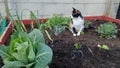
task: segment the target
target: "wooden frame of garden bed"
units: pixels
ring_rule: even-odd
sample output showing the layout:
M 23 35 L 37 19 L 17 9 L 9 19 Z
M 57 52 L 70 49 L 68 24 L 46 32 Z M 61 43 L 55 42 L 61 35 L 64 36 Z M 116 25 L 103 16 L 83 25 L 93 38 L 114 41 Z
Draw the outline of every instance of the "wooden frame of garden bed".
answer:
M 2 34 L 0 38 L 0 45 L 4 44 L 8 36 L 10 36 L 10 35 L 12 32 L 12 22 L 10 21 L 5 30 Z
M 112 18 L 105 16 L 85 16 L 85 18 L 84 16 L 85 20 L 98 20 L 96 19 L 103 20 L 113 22 L 120 24 L 120 20 Z M 10 35 L 12 32 L 12 22 L 10 22 L 8 26 L 4 32 L 3 35 L 0 40 L 0 44 L 4 44 L 4 43 L 6 40 L 9 35 L 10 37 Z M 27 25 L 31 24 L 32 20 L 22 20 L 23 24 Z M 45 22 L 48 20 L 45 18 L 43 19 L 39 19 L 40 22 L 43 22 L 41 21 Z M 35 25 L 35 22 L 34 20 L 33 22 L 34 22 Z

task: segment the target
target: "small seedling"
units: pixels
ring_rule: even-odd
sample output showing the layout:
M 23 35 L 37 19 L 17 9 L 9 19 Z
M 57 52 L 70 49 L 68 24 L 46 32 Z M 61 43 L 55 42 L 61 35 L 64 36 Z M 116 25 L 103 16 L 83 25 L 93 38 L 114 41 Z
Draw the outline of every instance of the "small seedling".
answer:
M 81 49 L 82 47 L 82 45 L 77 43 L 75 43 L 74 46 L 76 49 Z
M 84 35 L 85 33 L 82 31 L 80 34 Z
M 107 50 L 111 50 L 110 49 L 108 45 L 101 45 L 103 46 L 99 45 L 97 46 L 102 49 L 109 51 Z
M 86 20 L 84 26 L 85 24 L 85 28 L 89 28 L 92 23 L 93 22 L 87 21 Z
M 51 18 L 49 18 L 45 24 L 45 28 L 49 28 L 50 30 L 54 30 L 53 31 L 56 36 L 60 33 L 65 31 L 65 28 L 69 27 L 69 22 L 70 24 L 71 18 L 70 17 L 66 17 L 55 15 Z

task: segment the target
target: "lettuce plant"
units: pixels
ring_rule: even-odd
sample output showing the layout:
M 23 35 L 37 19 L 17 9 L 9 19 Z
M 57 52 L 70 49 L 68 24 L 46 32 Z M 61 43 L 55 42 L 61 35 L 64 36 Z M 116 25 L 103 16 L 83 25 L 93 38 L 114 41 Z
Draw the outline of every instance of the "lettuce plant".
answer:
M 36 29 L 33 30 L 33 31 L 28 34 L 26 32 L 22 31 L 16 31 L 12 36 L 12 38 L 10 42 L 9 46 L 5 46 L 5 45 L 0 46 L 0 56 L 2 57 L 4 65 L 2 68 L 48 68 L 48 64 L 52 61 L 52 56 L 53 54 L 51 49 L 47 44 L 46 46 L 45 41 L 43 35 L 40 30 Z
M 113 22 L 109 22 L 107 23 L 101 24 L 98 28 L 98 34 L 99 32 L 101 36 L 104 37 L 111 38 L 115 38 L 117 36 L 115 35 L 117 32 L 116 28 L 117 28 L 116 24 L 112 23 Z

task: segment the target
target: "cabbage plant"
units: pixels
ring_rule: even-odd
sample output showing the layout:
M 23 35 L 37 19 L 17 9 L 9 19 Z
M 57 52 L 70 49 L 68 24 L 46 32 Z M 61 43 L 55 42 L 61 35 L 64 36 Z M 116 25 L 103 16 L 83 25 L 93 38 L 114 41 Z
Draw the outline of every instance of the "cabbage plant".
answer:
M 12 36 L 9 46 L 5 46 L 5 45 L 0 46 L 0 56 L 2 57 L 3 61 L 4 64 L 2 68 L 46 68 L 50 67 L 47 65 L 51 63 L 53 54 L 51 49 L 47 44 L 46 46 L 45 41 L 43 35 L 40 30 L 36 29 L 33 30 L 33 31 L 28 34 L 26 32 L 22 31 L 16 31 Z

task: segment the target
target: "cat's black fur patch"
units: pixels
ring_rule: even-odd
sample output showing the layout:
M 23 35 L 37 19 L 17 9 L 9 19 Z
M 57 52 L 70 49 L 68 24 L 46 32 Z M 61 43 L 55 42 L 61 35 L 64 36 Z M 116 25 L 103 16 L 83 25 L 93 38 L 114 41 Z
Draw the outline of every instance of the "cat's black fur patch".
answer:
M 72 28 L 74 33 L 77 34 L 77 29 L 76 31 L 75 27 Z

